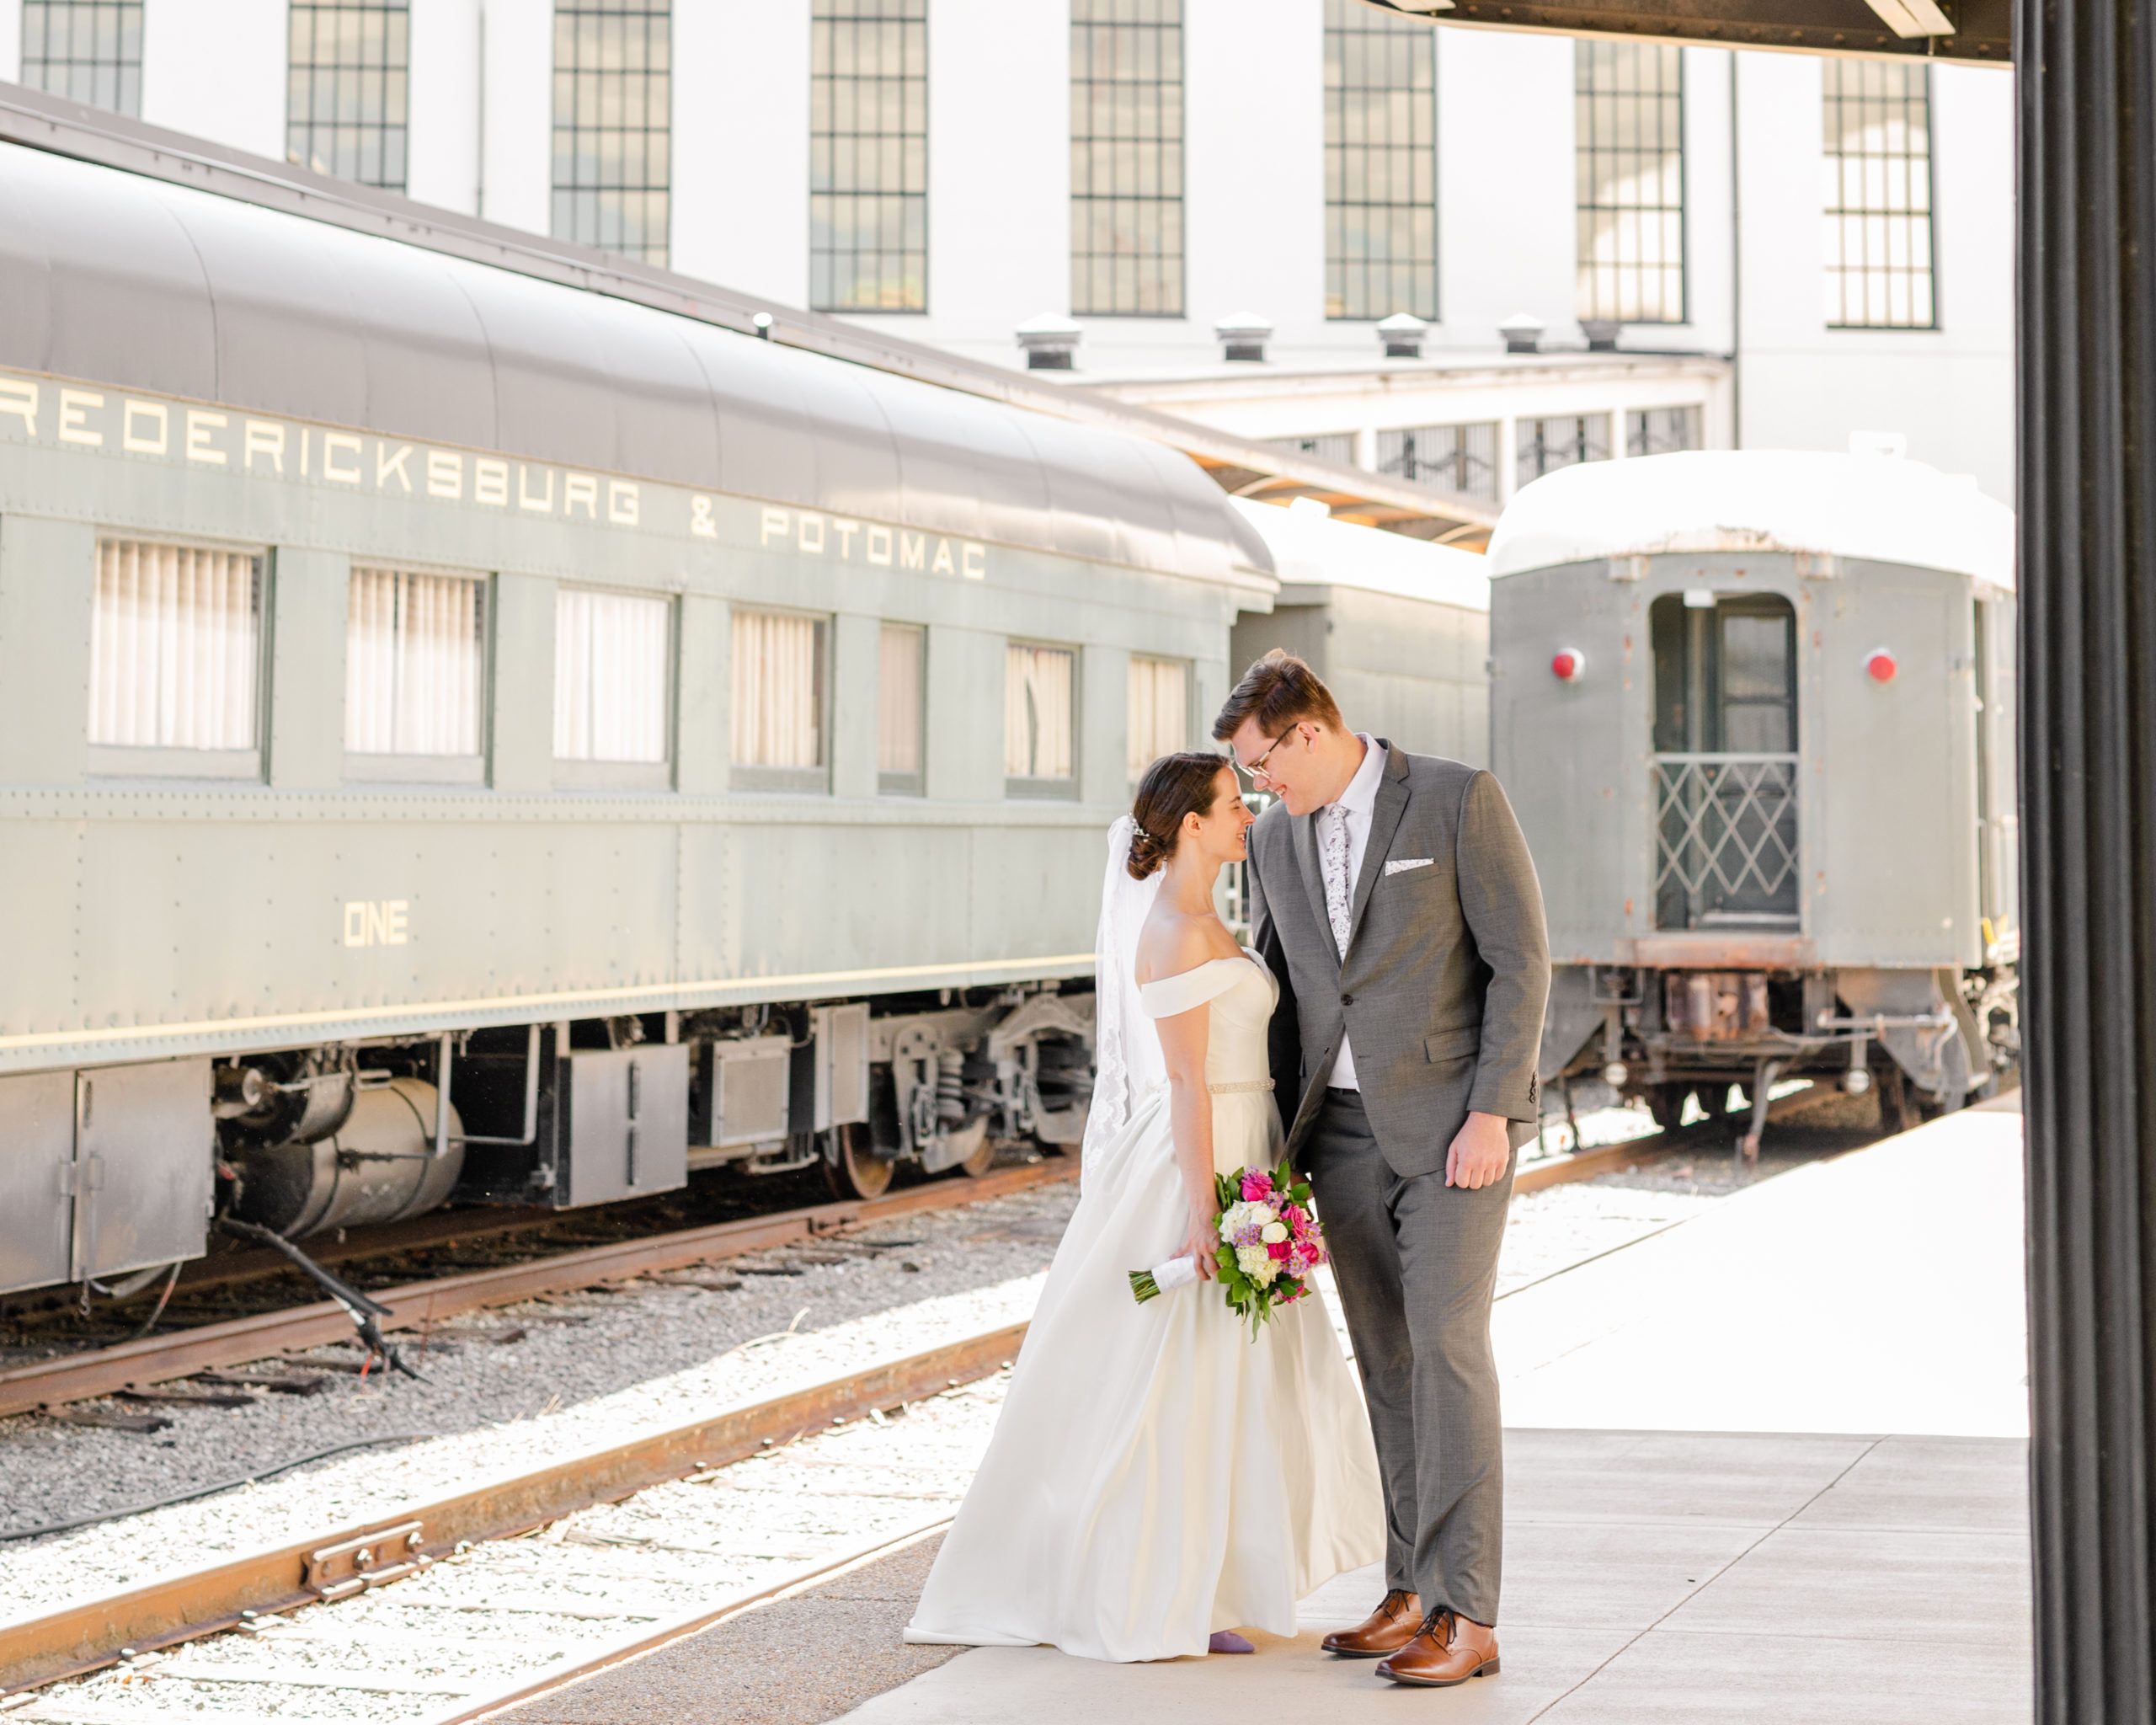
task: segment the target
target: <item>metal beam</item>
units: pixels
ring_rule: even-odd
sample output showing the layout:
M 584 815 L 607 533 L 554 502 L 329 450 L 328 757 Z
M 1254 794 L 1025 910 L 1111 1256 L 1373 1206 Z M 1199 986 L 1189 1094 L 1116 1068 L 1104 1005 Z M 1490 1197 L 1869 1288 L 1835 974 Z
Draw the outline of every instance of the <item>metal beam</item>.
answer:
M 1562 4 L 1522 3 L 1522 0 L 1457 0 L 1433 19 L 1448 25 L 1586 35 L 1862 57 L 1913 56 L 1970 64 L 2004 65 L 2012 59 L 2012 0 L 1881 0 L 1881 6 L 1916 14 L 1937 12 L 1948 22 L 1950 34 L 1903 36 L 1865 0 L 1659 0 L 1643 7 L 1596 3 Z M 1364 0 L 1389 10 L 1423 19 L 1433 16 L 1425 0 Z
M 2146 1725 L 2156 1714 L 2152 1463 L 2156 1461 L 2156 0 L 2031 1 L 2017 13 L 2021 809 L 2036 1717 L 2041 1725 Z

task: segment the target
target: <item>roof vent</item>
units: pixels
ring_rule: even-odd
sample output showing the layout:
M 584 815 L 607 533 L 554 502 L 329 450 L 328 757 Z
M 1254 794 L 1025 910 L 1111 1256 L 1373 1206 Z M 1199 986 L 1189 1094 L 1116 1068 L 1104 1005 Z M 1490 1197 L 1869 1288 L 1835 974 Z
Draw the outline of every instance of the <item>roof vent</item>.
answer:
M 1384 319 L 1376 325 L 1376 333 L 1383 345 L 1385 358 L 1420 359 L 1428 327 L 1424 321 L 1406 313 L 1396 313 Z
M 1271 322 L 1254 312 L 1233 312 L 1215 321 L 1215 336 L 1222 343 L 1224 360 L 1262 362 L 1265 358 L 1265 348 L 1275 329 Z
M 1500 334 L 1504 337 L 1508 351 L 1514 353 L 1535 353 L 1540 351 L 1540 342 L 1546 327 L 1544 322 L 1527 312 L 1517 312 L 1498 326 Z
M 1582 328 L 1590 351 L 1609 352 L 1617 350 L 1621 324 L 1616 319 L 1582 319 Z
M 1075 349 L 1082 338 L 1082 327 L 1071 319 L 1052 313 L 1043 313 L 1017 325 L 1015 333 L 1017 343 L 1026 352 L 1027 370 L 1073 370 Z

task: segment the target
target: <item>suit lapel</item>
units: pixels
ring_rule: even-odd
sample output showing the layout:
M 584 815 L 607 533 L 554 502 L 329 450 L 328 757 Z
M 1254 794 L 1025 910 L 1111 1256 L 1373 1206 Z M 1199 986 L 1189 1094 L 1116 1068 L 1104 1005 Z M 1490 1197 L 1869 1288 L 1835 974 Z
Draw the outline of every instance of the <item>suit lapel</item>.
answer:
M 1316 814 L 1291 819 L 1294 849 L 1299 869 L 1327 952 L 1334 955 L 1337 967 L 1338 961 L 1337 948 L 1332 937 L 1321 864 L 1318 858 L 1315 827 Z
M 1370 828 L 1350 911 L 1348 950 L 1350 954 L 1376 879 L 1382 874 L 1384 861 L 1409 799 L 1405 756 L 1385 743 L 1387 751 L 1386 765 L 1374 801 Z

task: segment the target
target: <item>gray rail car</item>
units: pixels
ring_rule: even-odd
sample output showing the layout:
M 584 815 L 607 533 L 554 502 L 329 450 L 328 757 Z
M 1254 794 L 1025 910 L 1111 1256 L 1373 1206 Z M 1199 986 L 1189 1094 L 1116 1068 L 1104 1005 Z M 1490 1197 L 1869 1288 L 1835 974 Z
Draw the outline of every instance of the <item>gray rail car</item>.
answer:
M 1125 692 L 1132 649 L 1178 665 L 1193 715 L 1221 698 L 1234 617 L 1272 593 L 1267 553 L 1193 463 L 1157 446 L 768 344 L 641 306 L 57 156 L 0 151 L 0 1290 L 115 1279 L 200 1252 L 218 1205 L 295 1234 L 408 1215 L 450 1198 L 578 1204 L 668 1188 L 704 1162 L 778 1170 L 821 1161 L 856 1192 L 880 1190 L 896 1160 L 978 1169 L 994 1137 L 1075 1142 L 1090 1091 L 1091 945 L 1100 830 L 1126 804 Z
M 1881 1081 L 1918 1106 L 1955 1108 L 2019 1056 L 2013 705 L 2015 606 L 2012 514 L 1962 481 L 1893 458 L 1771 452 L 1680 454 L 1568 469 L 1522 490 L 1491 542 L 1493 763 L 1513 800 L 1540 871 L 1556 968 L 1540 1067 L 1546 1092 L 1587 1103 L 1636 1095 L 1673 1123 L 1689 1093 L 1742 1082 L 1753 1100 L 1754 1150 L 1767 1092 L 1785 1075 L 1838 1075 L 1852 1091 Z
M 1236 620 L 1231 662 L 1240 669 L 1278 646 L 1310 662 L 1333 690 L 1351 722 L 1415 752 L 1438 755 L 1482 766 L 1489 764 L 1487 650 L 1490 588 L 1482 556 L 1329 518 L 1318 505 L 1281 507 L 1238 501 L 1236 507 L 1268 545 L 1281 587 L 1271 609 L 1248 611 Z

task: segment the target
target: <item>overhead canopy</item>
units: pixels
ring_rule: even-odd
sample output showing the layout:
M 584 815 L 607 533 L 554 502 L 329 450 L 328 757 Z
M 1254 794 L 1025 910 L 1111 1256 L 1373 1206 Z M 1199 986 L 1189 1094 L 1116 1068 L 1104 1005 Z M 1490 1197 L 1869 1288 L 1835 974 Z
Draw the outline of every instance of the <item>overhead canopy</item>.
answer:
M 1982 494 L 1970 477 L 1946 475 L 1924 463 L 1892 457 L 1783 451 L 1688 452 L 1576 465 L 1537 480 L 1518 491 L 1501 518 L 1486 559 L 1492 577 L 1601 558 L 1664 553 L 1801 552 L 1862 558 L 1956 572 L 2009 589 L 2015 585 L 2015 519 L 2011 510 Z
M 1905 56 L 1999 66 L 2011 61 L 2012 0 L 1651 0 L 1645 5 L 1605 3 L 1520 3 L 1520 0 L 1366 0 L 1385 9 L 1457 25 L 1681 42 L 1737 48 L 1868 56 Z
M 1320 510 L 1237 500 L 1235 506 L 1270 547 L 1275 573 L 1283 585 L 1339 585 L 1481 611 L 1489 609 L 1489 574 L 1485 557 L 1452 547 L 1422 542 L 1402 536 L 1328 517 Z

